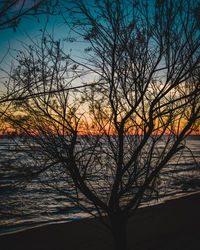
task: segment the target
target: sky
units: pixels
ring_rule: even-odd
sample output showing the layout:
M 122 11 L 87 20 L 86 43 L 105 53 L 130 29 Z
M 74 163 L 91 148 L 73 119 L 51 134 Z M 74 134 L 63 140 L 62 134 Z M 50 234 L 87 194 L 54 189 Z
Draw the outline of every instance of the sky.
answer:
M 47 23 L 47 29 L 50 34 L 54 34 L 54 39 L 61 39 L 65 37 L 68 33 L 67 28 L 62 17 L 58 15 L 49 15 L 43 14 L 45 15 L 27 16 L 23 16 L 19 24 L 15 30 L 12 28 L 0 29 L 0 94 L 5 91 L 3 84 L 2 84 L 10 71 L 11 65 L 16 65 L 15 58 L 17 54 L 17 50 L 22 50 L 24 42 L 27 45 L 31 44 L 31 39 L 39 42 L 41 37 L 42 31 Z M 26 6 L 30 8 L 32 0 L 26 0 L 27 5 Z M 1 22 L 4 20 L 0 20 Z M 1 3 L 0 6 L 1 9 Z
M 4 92 L 5 90 L 2 83 L 8 75 L 10 71 L 12 65 L 16 65 L 16 60 L 15 60 L 18 50 L 23 50 L 23 42 L 27 45 L 31 44 L 31 39 L 39 42 L 41 38 L 42 32 L 47 23 L 47 30 L 49 34 L 53 36 L 55 40 L 63 39 L 69 36 L 69 29 L 65 23 L 63 17 L 60 15 L 48 15 L 36 15 L 35 17 L 31 16 L 27 17 L 27 16 L 22 17 L 20 22 L 15 31 L 11 28 L 0 30 L 0 72 L 0 94 Z M 76 58 L 80 57 L 84 58 L 84 50 L 85 44 L 78 42 L 78 47 L 76 43 L 69 43 L 63 42 L 66 53 L 72 52 L 72 55 Z M 91 81 L 94 77 L 87 78 L 83 78 L 83 81 Z M 80 85 L 80 81 L 76 79 L 76 85 Z M 33 0 L 27 0 L 29 2 Z M 68 2 L 65 0 L 65 4 Z
M 41 35 L 41 31 L 44 27 L 47 21 L 48 23 L 47 28 L 50 33 L 54 32 L 56 38 L 59 37 L 57 38 L 63 37 L 63 36 L 67 31 L 66 25 L 63 22 L 62 18 L 58 16 L 52 16 L 42 15 L 44 16 L 34 17 L 27 17 L 23 18 L 15 32 L 11 27 L 10 29 L 0 30 L 0 61 L 2 61 L 1 66 L 6 64 L 10 62 L 11 56 L 15 54 L 14 49 L 19 49 L 23 46 L 21 46 L 21 42 L 24 42 L 28 44 L 30 43 L 30 38 L 34 39 L 35 40 L 39 40 L 39 39 Z M 10 49 L 9 54 L 7 54 L 9 47 Z

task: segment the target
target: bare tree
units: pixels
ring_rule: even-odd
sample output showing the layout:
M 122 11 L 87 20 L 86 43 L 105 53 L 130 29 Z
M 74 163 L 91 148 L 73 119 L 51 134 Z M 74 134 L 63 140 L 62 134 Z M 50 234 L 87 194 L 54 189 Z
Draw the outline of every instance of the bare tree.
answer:
M 26 53 L 22 54 L 18 65 L 11 77 L 12 84 L 19 87 L 29 94 L 29 100 L 23 98 L 15 105 L 23 112 L 21 117 L 7 113 L 7 119 L 25 134 L 24 141 L 30 148 L 31 161 L 22 165 L 19 172 L 27 179 L 40 178 L 41 182 L 53 188 L 67 197 L 68 201 L 91 214 L 98 217 L 103 224 L 110 228 L 113 235 L 115 250 L 127 249 L 126 238 L 126 229 L 128 220 L 134 213 L 143 200 L 148 200 L 158 194 L 160 189 L 160 177 L 163 169 L 167 169 L 169 164 L 185 147 L 184 139 L 196 128 L 196 122 L 199 118 L 200 110 L 200 86 L 199 82 L 200 50 L 200 35 L 195 17 L 192 10 L 196 2 L 191 0 L 177 1 L 129 1 L 111 0 L 95 1 L 91 6 L 87 1 L 73 1 L 67 11 L 68 15 L 65 20 L 70 26 L 76 37 L 82 38 L 86 42 L 85 54 L 83 58 L 75 59 L 71 54 L 66 55 L 60 47 L 60 43 L 43 37 L 41 46 L 28 48 Z M 91 73 L 95 76 L 96 80 L 82 91 L 74 89 L 77 79 Z

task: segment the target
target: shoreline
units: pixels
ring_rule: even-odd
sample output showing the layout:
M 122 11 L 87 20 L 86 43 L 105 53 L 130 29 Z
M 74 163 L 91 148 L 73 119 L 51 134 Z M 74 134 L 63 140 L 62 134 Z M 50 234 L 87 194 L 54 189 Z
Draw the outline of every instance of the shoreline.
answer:
M 89 220 L 93 219 L 93 217 L 89 217 L 83 218 L 79 217 L 81 218 L 70 220 L 71 219 L 62 220 L 58 220 L 46 221 L 39 223 L 36 222 L 31 224 L 28 226 L 20 226 L 9 230 L 4 232 L 0 232 L 0 237 L 25 231 L 28 230 L 35 229 L 33 228 L 45 227 L 49 225 L 60 224 L 74 222 L 76 221 Z M 168 201 L 177 199 L 195 194 L 200 194 L 200 189 L 199 191 L 195 191 L 191 192 L 192 191 L 177 193 L 172 196 L 170 194 L 164 197 L 158 199 L 161 199 L 161 201 L 157 201 L 153 200 L 148 203 L 150 204 L 145 204 L 141 205 L 138 209 L 140 209 L 150 207 L 158 206 L 161 204 L 163 204 Z
M 180 197 L 175 197 L 160 204 L 153 206 L 139 208 L 128 224 L 128 243 L 129 249 L 140 250 L 160 249 L 165 250 L 182 249 L 192 250 L 199 249 L 200 243 L 200 232 L 199 228 L 200 222 L 200 190 Z M 112 241 L 111 234 L 95 219 L 85 219 L 69 222 L 55 223 L 39 226 L 27 229 L 23 229 L 16 232 L 10 232 L 0 236 L 0 245 L 3 246 L 2 250 L 26 250 L 28 249 L 33 250 L 40 249 L 57 250 L 66 249 L 73 250 L 112 249 Z

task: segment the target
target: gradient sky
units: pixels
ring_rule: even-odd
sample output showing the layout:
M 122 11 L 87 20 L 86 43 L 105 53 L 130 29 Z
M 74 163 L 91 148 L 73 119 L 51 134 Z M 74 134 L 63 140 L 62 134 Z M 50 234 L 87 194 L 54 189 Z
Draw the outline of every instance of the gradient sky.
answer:
M 8 29 L 0 30 L 0 69 L 3 69 L 10 73 L 11 64 L 15 64 L 15 58 L 18 50 L 22 50 L 23 43 L 26 43 L 27 45 L 31 44 L 31 39 L 39 42 L 41 38 L 42 32 L 41 32 L 44 28 L 47 22 L 47 29 L 50 35 L 54 34 L 53 35 L 54 39 L 56 40 L 65 38 L 69 36 L 69 29 L 65 23 L 61 15 L 42 15 L 34 17 L 23 17 L 21 21 L 15 32 L 12 28 Z M 78 42 L 78 47 L 76 43 L 65 43 L 64 47 L 67 54 L 71 50 L 74 57 L 80 57 L 78 56 L 84 57 L 83 53 L 85 44 Z M 0 73 L 0 93 L 4 92 L 4 88 L 2 84 L 6 75 L 2 70 Z M 78 81 L 74 84 L 80 84 L 80 81 L 76 80 Z M 83 81 L 92 80 L 87 78 Z

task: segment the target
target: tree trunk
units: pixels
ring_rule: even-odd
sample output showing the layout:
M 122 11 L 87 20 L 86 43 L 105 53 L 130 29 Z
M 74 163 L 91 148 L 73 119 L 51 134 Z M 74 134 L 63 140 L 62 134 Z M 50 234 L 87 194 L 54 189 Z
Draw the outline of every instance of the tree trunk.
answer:
M 115 217 L 111 219 L 112 232 L 113 238 L 113 249 L 116 250 L 127 250 L 127 220 L 124 218 L 120 218 L 120 216 L 115 216 Z

